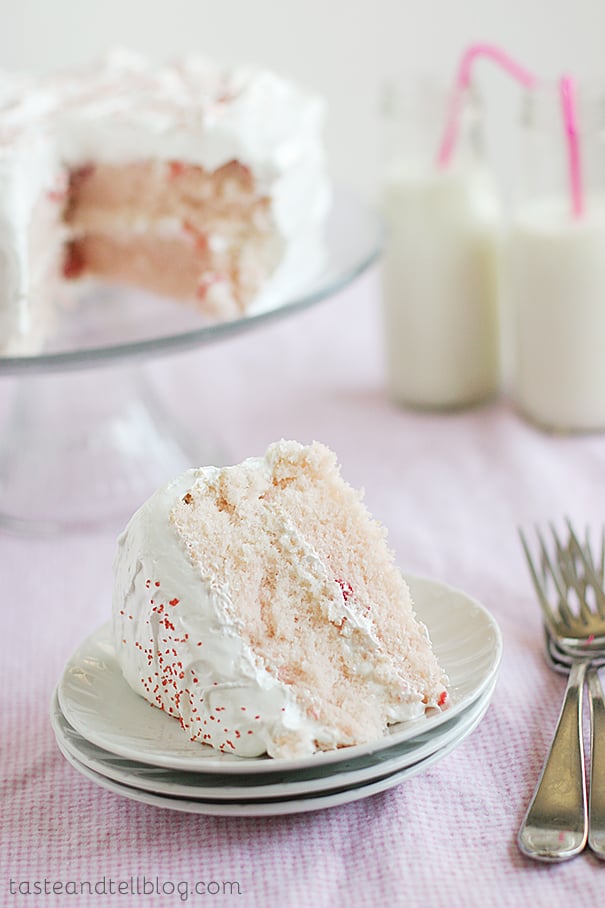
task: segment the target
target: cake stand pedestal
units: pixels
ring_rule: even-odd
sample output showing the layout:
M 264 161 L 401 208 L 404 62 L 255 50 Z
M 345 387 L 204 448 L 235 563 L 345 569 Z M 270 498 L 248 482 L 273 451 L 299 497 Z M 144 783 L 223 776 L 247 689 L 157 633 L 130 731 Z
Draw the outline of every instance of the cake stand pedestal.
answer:
M 7 418 L 0 428 L 0 529 L 40 534 L 108 527 L 117 531 L 156 487 L 191 466 L 224 462 L 219 450 L 204 450 L 194 444 L 154 392 L 139 363 L 153 355 L 194 348 L 244 332 L 317 303 L 345 287 L 377 259 L 382 245 L 382 225 L 374 210 L 346 191 L 337 189 L 326 229 L 326 260 L 324 270 L 312 280 L 302 281 L 299 291 L 263 310 L 229 322 L 209 324 L 195 308 L 133 291 L 98 288 L 75 306 L 64 310 L 43 351 L 36 355 L 0 358 L 0 376 L 17 376 L 17 385 Z
M 141 503 L 161 484 L 189 467 L 222 459 L 218 451 L 201 451 L 174 420 L 155 392 L 142 367 L 115 364 L 110 368 L 24 376 L 17 383 L 0 436 L 0 526 L 11 531 L 44 534 L 107 527 L 114 529 L 124 525 L 136 506 Z

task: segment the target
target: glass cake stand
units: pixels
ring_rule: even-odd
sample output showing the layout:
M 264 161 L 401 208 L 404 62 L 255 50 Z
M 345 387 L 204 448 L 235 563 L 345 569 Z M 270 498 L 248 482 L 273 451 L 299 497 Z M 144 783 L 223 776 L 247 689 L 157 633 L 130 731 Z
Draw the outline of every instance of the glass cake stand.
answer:
M 46 534 L 109 527 L 117 530 L 157 486 L 191 466 L 223 461 L 211 438 L 204 449 L 179 424 L 156 393 L 141 366 L 153 355 L 182 351 L 230 337 L 301 310 L 329 297 L 349 284 L 376 260 L 382 245 L 382 226 L 375 211 L 345 190 L 337 190 L 327 228 L 327 262 L 321 274 L 297 293 L 267 310 L 232 321 L 210 324 L 192 307 L 137 292 L 104 288 L 93 291 L 73 308 L 64 310 L 42 353 L 30 356 L 0 357 L 0 377 L 14 377 L 8 411 L 0 429 L 0 528 L 15 532 Z

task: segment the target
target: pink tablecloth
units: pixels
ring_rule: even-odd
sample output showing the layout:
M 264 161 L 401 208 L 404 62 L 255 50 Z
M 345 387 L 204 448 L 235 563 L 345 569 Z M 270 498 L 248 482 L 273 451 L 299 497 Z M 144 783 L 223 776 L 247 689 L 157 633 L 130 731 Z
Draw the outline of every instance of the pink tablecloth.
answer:
M 210 433 L 233 461 L 261 452 L 274 438 L 320 439 L 335 449 L 350 483 L 365 487 L 368 507 L 387 526 L 401 566 L 461 587 L 483 602 L 498 620 L 506 644 L 499 683 L 489 711 L 477 730 L 443 761 L 394 789 L 363 801 L 312 814 L 265 819 L 215 818 L 180 814 L 134 803 L 100 789 L 74 771 L 57 751 L 48 720 L 49 697 L 65 661 L 80 640 L 109 616 L 114 533 L 45 541 L 0 536 L 0 571 L 4 618 L 1 667 L 2 827 L 0 901 L 2 905 L 183 905 L 185 882 L 237 882 L 232 895 L 188 893 L 187 903 L 257 906 L 494 905 L 567 905 L 575 892 L 585 905 L 601 904 L 605 890 L 605 868 L 588 853 L 563 866 L 538 866 L 522 858 L 515 844 L 516 832 L 535 783 L 559 707 L 564 681 L 545 667 L 541 651 L 540 620 L 516 535 L 516 526 L 568 514 L 579 522 L 601 523 L 604 516 L 605 437 L 556 438 L 543 435 L 521 421 L 506 401 L 455 415 L 424 415 L 390 407 L 382 388 L 378 279 L 375 271 L 329 302 L 240 338 L 151 364 L 152 377 L 193 431 Z M 118 882 L 145 877 L 174 895 L 102 894 Z M 88 896 L 18 894 L 47 884 L 89 881 L 95 894 Z

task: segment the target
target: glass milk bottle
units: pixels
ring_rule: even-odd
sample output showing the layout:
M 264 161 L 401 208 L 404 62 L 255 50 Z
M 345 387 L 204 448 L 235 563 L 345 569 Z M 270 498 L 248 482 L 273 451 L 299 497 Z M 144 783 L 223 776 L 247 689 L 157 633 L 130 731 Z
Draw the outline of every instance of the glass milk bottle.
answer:
M 538 426 L 557 431 L 587 431 L 605 429 L 605 160 L 603 103 L 598 98 L 577 94 L 577 115 L 583 195 L 583 213 L 574 216 L 571 203 L 568 153 L 559 94 L 556 84 L 527 92 L 522 113 L 522 161 L 519 196 L 511 226 L 509 257 L 508 291 L 513 320 L 513 394 L 519 410 Z
M 387 160 L 383 191 L 387 231 L 383 278 L 383 305 L 388 394 L 393 401 L 420 408 L 447 409 L 475 404 L 495 394 L 499 384 L 498 263 L 501 218 L 498 194 L 485 160 L 482 131 L 482 113 L 476 95 L 468 90 L 462 98 L 458 136 L 452 160 L 445 167 L 436 165 L 437 152 L 448 113 L 448 93 L 432 86 L 412 84 L 408 87 L 389 87 L 385 96 L 384 109 Z

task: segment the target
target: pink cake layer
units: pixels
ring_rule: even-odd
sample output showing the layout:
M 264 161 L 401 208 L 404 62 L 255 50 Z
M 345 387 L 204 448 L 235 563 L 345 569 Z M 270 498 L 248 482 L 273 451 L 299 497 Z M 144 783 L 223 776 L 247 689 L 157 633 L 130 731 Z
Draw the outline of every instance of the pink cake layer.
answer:
M 150 161 L 120 165 L 98 164 L 79 168 L 71 172 L 64 210 L 64 219 L 72 239 L 67 249 L 63 272 L 68 279 L 89 275 L 110 281 L 135 285 L 166 296 L 193 301 L 212 315 L 231 317 L 245 310 L 246 305 L 259 291 L 276 266 L 281 254 L 281 244 L 273 225 L 269 199 L 258 192 L 249 169 L 234 160 L 210 174 L 200 167 L 173 161 L 164 162 Z

